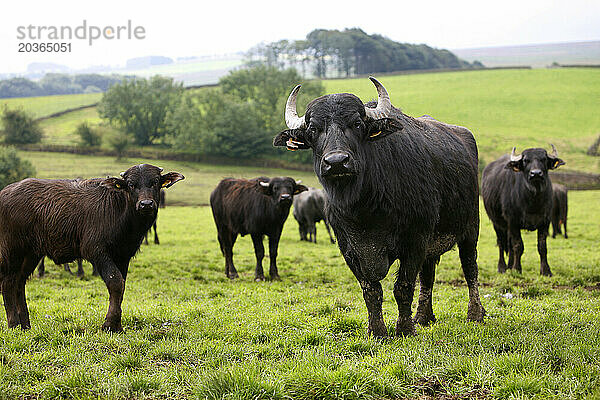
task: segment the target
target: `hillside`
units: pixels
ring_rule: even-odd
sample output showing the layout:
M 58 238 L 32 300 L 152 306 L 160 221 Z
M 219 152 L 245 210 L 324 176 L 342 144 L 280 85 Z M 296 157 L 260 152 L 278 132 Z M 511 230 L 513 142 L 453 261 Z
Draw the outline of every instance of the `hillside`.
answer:
M 472 62 L 476 60 L 480 61 L 487 67 L 509 66 L 520 65 L 527 65 L 537 68 L 541 68 L 549 66 L 555 62 L 568 65 L 577 64 L 589 64 L 600 65 L 600 41 L 587 41 L 585 42 L 557 43 L 530 45 L 491 47 L 480 48 L 458 49 L 452 50 L 457 56 L 468 61 Z

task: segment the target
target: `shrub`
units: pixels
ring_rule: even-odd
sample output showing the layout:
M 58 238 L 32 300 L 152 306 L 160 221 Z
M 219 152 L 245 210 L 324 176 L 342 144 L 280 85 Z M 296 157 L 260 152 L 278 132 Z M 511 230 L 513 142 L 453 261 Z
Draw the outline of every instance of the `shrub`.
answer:
M 88 147 L 100 146 L 102 140 L 101 135 L 88 124 L 87 121 L 80 123 L 76 128 L 76 134 L 80 137 L 81 141 L 81 145 Z
M 108 137 L 108 143 L 111 149 L 112 149 L 116 152 L 117 160 L 121 160 L 125 154 L 126 150 L 131 144 L 133 140 L 128 134 L 122 132 L 118 132 Z
M 29 115 L 21 109 L 10 109 L 5 106 L 1 118 L 4 128 L 4 142 L 8 144 L 20 144 L 37 143 L 41 141 L 42 135 L 42 131 L 37 122 Z
M 0 148 L 0 189 L 11 183 L 16 182 L 28 177 L 35 175 L 35 169 L 29 161 L 21 159 L 18 155 L 16 150 L 12 147 Z

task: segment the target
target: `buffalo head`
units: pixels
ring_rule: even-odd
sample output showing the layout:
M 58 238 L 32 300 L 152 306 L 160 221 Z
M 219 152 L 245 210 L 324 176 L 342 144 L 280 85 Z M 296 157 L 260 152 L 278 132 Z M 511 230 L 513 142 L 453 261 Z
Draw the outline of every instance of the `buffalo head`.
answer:
M 403 127 L 395 116 L 399 111 L 392 106 L 388 93 L 380 82 L 372 77 L 370 79 L 378 90 L 378 99 L 376 107 L 364 104 L 356 95 L 346 93 L 326 95 L 313 100 L 308 106 L 304 117 L 299 117 L 296 110 L 296 98 L 301 85 L 293 88 L 286 105 L 285 118 L 288 129 L 278 134 L 274 140 L 274 146 L 285 146 L 290 150 L 295 150 L 312 148 L 314 157 L 315 171 L 320 179 L 330 182 L 343 182 L 356 177 L 365 161 L 364 148 L 394 132 L 400 131 Z
M 161 174 L 163 169 L 149 164 L 140 164 L 130 168 L 120 174 L 121 178 L 112 177 L 105 179 L 102 183 L 103 186 L 108 187 L 125 192 L 128 196 L 135 204 L 136 210 L 144 214 L 151 214 L 156 212 L 160 204 L 160 192 L 161 188 L 168 188 L 180 180 L 184 179 L 183 175 L 177 172 L 170 172 L 166 174 Z
M 272 198 L 275 203 L 289 206 L 292 202 L 293 196 L 309 189 L 305 186 L 301 184 L 301 182 L 288 177 L 275 177 L 271 179 L 265 178 L 258 178 L 260 187 L 262 191 L 262 193 Z
M 510 156 L 510 160 L 505 167 L 517 173 L 522 173 L 525 180 L 528 184 L 536 187 L 540 187 L 546 185 L 548 174 L 548 170 L 554 169 L 566 163 L 559 158 L 555 146 L 551 143 L 552 153 L 548 154 L 546 150 L 542 148 L 532 148 L 524 150 L 521 154 L 516 154 L 516 149 L 514 146 Z

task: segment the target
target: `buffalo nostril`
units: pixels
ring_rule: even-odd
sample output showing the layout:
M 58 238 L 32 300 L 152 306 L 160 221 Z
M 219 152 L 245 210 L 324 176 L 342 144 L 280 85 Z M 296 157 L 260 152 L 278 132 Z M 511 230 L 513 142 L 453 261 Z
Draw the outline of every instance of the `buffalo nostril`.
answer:
M 530 172 L 530 176 L 532 177 L 541 176 L 543 175 L 543 171 L 538 169 L 534 170 L 531 170 Z
M 329 165 L 339 165 L 344 163 L 348 161 L 349 159 L 349 154 L 344 152 L 334 152 L 336 153 L 331 153 L 325 156 L 324 158 L 324 162 Z
M 141 200 L 140 203 L 141 207 L 145 207 L 144 208 L 153 206 L 153 201 L 151 200 Z

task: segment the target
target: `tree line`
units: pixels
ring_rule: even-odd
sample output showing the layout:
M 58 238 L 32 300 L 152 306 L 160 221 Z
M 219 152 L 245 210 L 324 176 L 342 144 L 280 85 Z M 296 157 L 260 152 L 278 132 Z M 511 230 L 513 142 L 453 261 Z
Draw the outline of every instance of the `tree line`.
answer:
M 319 78 L 336 77 L 348 77 L 356 75 L 410 70 L 460 68 L 480 68 L 484 66 L 477 60 L 472 64 L 459 58 L 450 51 L 443 49 L 435 49 L 424 44 L 416 44 L 399 43 L 378 34 L 369 35 L 359 28 L 340 30 L 315 29 L 308 34 L 305 40 L 288 41 L 284 40 L 256 46 L 246 53 L 246 61 L 249 65 L 262 64 L 278 68 L 292 67 L 302 72 L 302 76 L 314 76 Z
M 283 158 L 293 161 L 308 162 L 310 158 L 306 152 L 291 153 L 272 147 L 272 137 L 285 128 L 283 112 L 288 94 L 295 85 L 302 81 L 303 89 L 299 97 L 299 108 L 306 106 L 310 100 L 324 94 L 324 85 L 318 81 L 303 82 L 299 73 L 293 69 L 282 69 L 262 65 L 236 70 L 221 78 L 218 87 L 184 90 L 183 85 L 170 78 L 158 76 L 125 80 L 110 87 L 101 98 L 97 108 L 103 127 L 82 121 L 75 129 L 80 141 L 78 145 L 85 147 L 107 147 L 115 151 L 118 157 L 124 155 L 129 145 L 154 146 L 197 155 L 247 159 L 266 158 Z M 38 123 L 21 109 L 11 109 L 5 107 L 1 116 L 3 143 L 10 145 L 18 145 L 41 142 L 43 134 Z
M 134 77 L 112 74 L 114 75 L 86 74 L 72 75 L 56 73 L 48 73 L 43 78 L 36 82 L 25 78 L 13 78 L 4 80 L 0 80 L 0 98 L 28 97 L 54 95 L 106 92 L 111 86 Z

